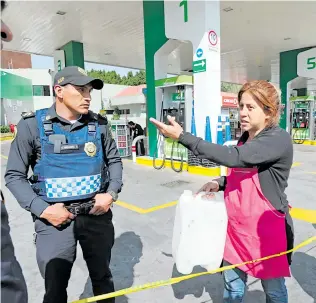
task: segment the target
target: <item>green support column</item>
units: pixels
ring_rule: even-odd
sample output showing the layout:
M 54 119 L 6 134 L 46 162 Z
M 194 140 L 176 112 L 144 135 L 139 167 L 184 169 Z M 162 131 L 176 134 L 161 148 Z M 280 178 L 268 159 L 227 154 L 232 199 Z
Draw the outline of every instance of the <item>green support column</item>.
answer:
M 145 55 L 146 73 L 147 95 L 147 120 L 149 141 L 149 154 L 152 158 L 156 152 L 157 138 L 157 131 L 155 126 L 148 121 L 150 117 L 156 118 L 155 77 L 154 55 L 168 40 L 165 34 L 164 11 L 164 1 L 148 1 L 144 0 L 143 3 L 144 35 L 145 45 Z
M 84 69 L 84 54 L 83 45 L 81 42 L 71 41 L 59 49 L 64 50 L 65 54 L 65 66 L 76 66 L 80 67 Z
M 287 89 L 288 82 L 298 77 L 297 72 L 297 58 L 298 54 L 313 47 L 308 47 L 306 48 L 297 49 L 283 52 L 280 53 L 280 87 L 282 95 L 281 96 L 281 102 L 284 108 L 283 112 L 280 118 L 280 127 L 286 130 L 287 126 L 287 106 L 288 101 L 287 94 L 288 94 Z

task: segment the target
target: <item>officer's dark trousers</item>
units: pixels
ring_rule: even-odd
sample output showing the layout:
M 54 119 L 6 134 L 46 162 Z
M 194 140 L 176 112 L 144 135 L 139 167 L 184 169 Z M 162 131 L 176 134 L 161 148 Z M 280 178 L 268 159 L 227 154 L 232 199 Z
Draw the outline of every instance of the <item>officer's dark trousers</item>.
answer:
M 111 272 L 109 267 L 111 256 L 111 250 L 114 243 L 114 229 L 112 221 L 112 213 L 110 209 L 105 215 L 98 216 L 88 215 L 80 215 L 69 225 L 63 229 L 57 229 L 44 220 L 37 219 L 35 222 L 35 230 L 37 234 L 36 244 L 37 252 L 37 260 L 40 271 L 45 281 L 45 293 L 43 303 L 67 303 L 67 289 L 72 267 L 76 257 L 77 240 L 82 248 L 84 258 L 86 262 L 92 283 L 94 295 L 98 295 L 114 291 L 114 287 Z M 113 303 L 115 299 L 109 299 L 101 302 Z
M 143 140 L 139 140 L 136 144 L 137 145 L 136 148 L 136 154 L 141 156 L 145 155 L 145 151 L 144 142 Z

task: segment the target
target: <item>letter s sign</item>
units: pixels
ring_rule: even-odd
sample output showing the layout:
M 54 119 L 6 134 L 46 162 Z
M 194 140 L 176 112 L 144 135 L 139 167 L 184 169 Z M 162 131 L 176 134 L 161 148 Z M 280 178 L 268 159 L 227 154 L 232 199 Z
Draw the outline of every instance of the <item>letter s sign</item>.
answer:
M 297 76 L 316 79 L 316 47 L 315 47 L 308 50 L 301 52 L 297 55 Z
M 316 67 L 316 57 L 311 57 L 307 59 L 307 69 L 312 70 L 310 69 L 315 69 Z

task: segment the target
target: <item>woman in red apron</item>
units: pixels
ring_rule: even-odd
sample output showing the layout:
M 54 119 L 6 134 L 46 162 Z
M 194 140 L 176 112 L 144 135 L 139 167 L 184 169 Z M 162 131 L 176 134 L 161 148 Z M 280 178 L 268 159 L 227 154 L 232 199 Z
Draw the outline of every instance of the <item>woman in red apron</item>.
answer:
M 240 120 L 243 132 L 237 146 L 230 147 L 209 143 L 188 133 L 184 133 L 180 125 L 170 118 L 170 125 L 166 125 L 154 119 L 150 119 L 165 136 L 176 139 L 200 158 L 208 159 L 215 163 L 228 167 L 227 177 L 222 177 L 204 185 L 200 191 L 212 192 L 223 190 L 224 194 L 228 217 L 227 235 L 223 261 L 224 265 L 240 263 L 283 252 L 293 247 L 293 224 L 290 216 L 288 203 L 285 191 L 293 159 L 293 147 L 290 135 L 278 126 L 281 105 L 279 93 L 273 85 L 265 81 L 253 81 L 244 84 L 238 95 L 238 99 L 240 111 Z M 228 270 L 223 273 L 225 287 L 224 296 L 224 303 L 243 302 L 248 275 L 260 279 L 265 293 L 267 303 L 288 303 L 287 290 L 285 284 L 285 277 L 290 277 L 291 255 L 284 255 L 276 258 L 241 266 L 233 270 Z

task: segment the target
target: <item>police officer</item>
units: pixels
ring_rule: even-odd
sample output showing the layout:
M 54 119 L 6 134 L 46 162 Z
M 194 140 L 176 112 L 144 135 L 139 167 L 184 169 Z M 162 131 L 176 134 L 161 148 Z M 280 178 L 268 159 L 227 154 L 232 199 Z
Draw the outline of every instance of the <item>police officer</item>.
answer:
M 0 189 L 1 201 L 1 257 L 1 302 L 20 303 L 28 303 L 28 298 L 27 289 L 25 281 L 20 264 L 19 263 L 16 258 L 14 248 L 10 234 L 10 228 L 8 220 L 8 214 L 5 205 L 5 199 L 3 194 Z M 13 35 L 8 26 L 1 20 L 1 50 L 2 48 L 2 41 L 9 42 L 12 40 Z M 1 13 L 3 12 L 7 4 L 6 1 L 1 1 Z
M 144 135 L 144 131 L 140 125 L 136 123 L 136 125 L 133 121 L 130 121 L 129 120 L 128 125 L 130 129 L 130 134 L 134 140 L 136 137 Z M 145 153 L 144 140 L 140 140 L 135 144 L 137 145 L 136 152 L 137 155 L 141 155 L 141 156 L 145 155 Z
M 58 72 L 54 79 L 55 102 L 50 108 L 24 114 L 17 126 L 17 134 L 11 146 L 5 178 L 6 184 L 21 206 L 32 213 L 35 223 L 37 258 L 38 265 L 45 282 L 44 303 L 67 303 L 67 287 L 71 271 L 76 255 L 77 240 L 81 246 L 84 258 L 87 264 L 95 295 L 112 292 L 114 288 L 111 272 L 109 267 L 112 247 L 114 243 L 114 230 L 112 219 L 111 204 L 116 201 L 122 186 L 122 162 L 115 142 L 112 138 L 106 118 L 89 111 L 92 89 L 102 90 L 103 82 L 99 79 L 94 79 L 88 76 L 84 70 L 71 65 Z M 28 167 L 32 167 L 33 175 L 27 180 Z M 114 302 L 113 298 L 105 302 Z

